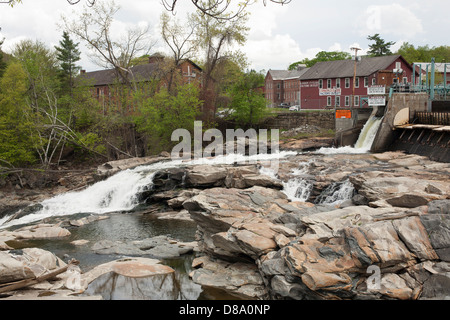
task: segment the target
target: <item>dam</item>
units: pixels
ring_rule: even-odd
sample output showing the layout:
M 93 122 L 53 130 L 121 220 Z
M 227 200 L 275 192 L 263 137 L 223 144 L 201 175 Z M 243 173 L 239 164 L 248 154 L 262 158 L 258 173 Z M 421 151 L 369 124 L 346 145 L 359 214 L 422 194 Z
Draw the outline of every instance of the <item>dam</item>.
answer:
M 371 129 L 377 130 L 373 143 L 370 147 L 370 152 L 376 153 L 388 151 L 404 151 L 408 153 L 426 156 L 435 161 L 450 163 L 450 86 L 445 84 L 436 86 L 428 85 L 392 86 L 389 91 L 384 95 L 385 105 L 380 105 L 360 107 L 349 110 L 336 110 L 336 135 L 335 140 L 337 146 L 355 146 L 360 135 L 364 133 L 363 129 L 376 120 L 377 126 Z

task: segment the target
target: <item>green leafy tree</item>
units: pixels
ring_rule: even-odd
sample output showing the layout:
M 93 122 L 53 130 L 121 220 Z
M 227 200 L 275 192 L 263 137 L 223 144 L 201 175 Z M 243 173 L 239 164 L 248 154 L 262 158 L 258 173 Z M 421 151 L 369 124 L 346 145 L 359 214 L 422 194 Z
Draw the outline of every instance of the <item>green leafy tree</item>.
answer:
M 368 54 L 370 56 L 382 56 L 391 55 L 392 53 L 390 49 L 391 46 L 395 44 L 395 42 L 389 41 L 391 42 L 386 42 L 385 40 L 381 38 L 379 34 L 374 34 L 376 35 L 368 36 L 367 38 L 368 40 L 373 41 L 375 42 L 369 45 L 369 49 Z
M 242 75 L 240 79 L 234 84 L 229 93 L 231 97 L 231 106 L 235 111 L 232 116 L 238 124 L 243 126 L 254 125 L 260 122 L 266 115 L 266 101 L 261 88 L 264 86 L 264 75 L 252 70 Z
M 6 62 L 4 60 L 4 55 L 1 48 L 4 41 L 4 39 L 2 40 L 0 40 L 0 78 L 1 78 L 7 66 Z
M 149 142 L 150 153 L 156 153 L 169 147 L 173 144 L 171 137 L 173 131 L 180 128 L 186 129 L 193 132 L 194 126 L 194 122 L 199 114 L 202 102 L 199 98 L 199 89 L 190 83 L 177 87 L 176 93 L 170 92 L 165 88 L 163 88 L 151 98 L 146 99 L 140 108 L 140 115 L 134 119 L 139 131 L 147 135 Z
M 328 51 L 322 51 L 318 53 L 317 53 L 315 57 L 316 58 L 310 59 L 306 58 L 298 62 L 296 62 L 292 64 L 287 68 L 290 70 L 294 70 L 301 64 L 305 64 L 307 68 L 308 67 L 311 67 L 317 63 L 317 62 L 330 61 L 342 60 L 346 60 L 351 58 L 350 54 L 346 52 L 336 51 L 326 52 Z
M 6 69 L 0 83 L 1 94 L 0 95 L 0 159 L 2 163 L 8 163 L 14 166 L 23 165 L 32 163 L 36 160 L 36 156 L 34 152 L 34 143 L 29 131 L 33 130 L 34 124 L 29 121 L 28 115 L 32 112 L 26 101 L 26 95 L 28 87 L 27 75 L 19 62 L 12 62 Z
M 409 63 L 420 62 L 431 62 L 431 60 L 434 56 L 436 63 L 446 62 L 450 62 L 450 46 L 429 47 L 429 45 L 419 46 L 415 47 L 412 43 L 404 42 L 397 52 L 397 54 L 402 55 Z

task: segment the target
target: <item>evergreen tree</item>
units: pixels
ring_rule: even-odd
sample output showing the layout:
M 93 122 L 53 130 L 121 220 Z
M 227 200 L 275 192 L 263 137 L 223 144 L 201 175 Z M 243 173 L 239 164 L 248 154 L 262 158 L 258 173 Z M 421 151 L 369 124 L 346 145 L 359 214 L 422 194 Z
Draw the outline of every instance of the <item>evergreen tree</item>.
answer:
M 370 50 L 368 51 L 368 55 L 371 56 L 382 56 L 391 55 L 392 53 L 390 49 L 391 46 L 395 44 L 395 42 L 385 42 L 385 40 L 381 38 L 379 34 L 376 34 L 372 36 L 368 36 L 367 40 L 370 40 L 376 42 L 370 45 L 369 46 Z
M 67 94 L 72 95 L 72 90 L 74 86 L 74 80 L 79 71 L 82 68 L 78 66 L 77 67 L 76 62 L 80 60 L 80 52 L 78 49 L 78 43 L 75 43 L 71 40 L 67 31 L 63 31 L 63 39 L 60 41 L 59 46 L 55 46 L 57 53 L 56 57 L 59 62 L 59 69 L 60 67 L 59 75 L 61 82 L 61 86 L 63 93 Z
M 1 78 L 7 66 L 5 61 L 4 60 L 4 56 L 1 48 L 4 41 L 4 39 L 2 40 L 0 40 L 0 78 Z M 1 27 L 0 29 L 1 31 Z

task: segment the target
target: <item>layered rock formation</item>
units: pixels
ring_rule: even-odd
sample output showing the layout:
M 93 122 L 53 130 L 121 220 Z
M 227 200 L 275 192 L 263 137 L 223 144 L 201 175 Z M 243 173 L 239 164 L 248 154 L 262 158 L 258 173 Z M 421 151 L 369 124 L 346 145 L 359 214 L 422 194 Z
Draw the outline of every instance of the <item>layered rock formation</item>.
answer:
M 449 217 L 450 193 L 449 170 L 446 164 L 434 163 L 420 157 L 396 154 L 388 159 L 403 164 L 394 171 L 382 169 L 386 161 L 381 154 L 375 168 L 362 171 L 364 161 L 356 161 L 346 174 L 339 173 L 326 173 L 330 176 L 339 174 L 339 179 L 350 179 L 360 199 L 364 198 L 366 205 L 348 204 L 344 207 L 290 201 L 282 191 L 261 186 L 239 189 L 235 188 L 215 187 L 201 191 L 183 203 L 198 226 L 199 247 L 204 255 L 194 261 L 195 270 L 191 274 L 192 279 L 199 284 L 225 289 L 241 297 L 263 299 L 423 299 L 450 297 L 448 272 L 450 268 L 449 253 L 450 242 L 449 238 L 450 222 Z M 326 157 L 315 163 L 316 168 L 327 162 Z M 284 174 L 293 168 L 291 160 Z

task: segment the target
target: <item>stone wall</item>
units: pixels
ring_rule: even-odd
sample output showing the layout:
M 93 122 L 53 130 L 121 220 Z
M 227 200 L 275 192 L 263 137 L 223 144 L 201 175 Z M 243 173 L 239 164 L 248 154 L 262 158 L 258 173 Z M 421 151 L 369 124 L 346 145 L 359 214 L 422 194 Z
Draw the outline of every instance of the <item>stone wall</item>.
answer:
M 315 126 L 327 130 L 335 130 L 335 115 L 334 111 L 319 111 L 315 112 L 290 112 L 280 113 L 270 117 L 260 124 L 251 127 L 254 129 L 274 129 L 287 130 L 302 127 L 306 125 Z M 218 125 L 217 128 L 223 132 L 227 129 L 236 129 L 237 127 L 233 121 L 226 120 L 218 118 L 216 120 Z M 245 130 L 250 129 L 247 127 L 238 127 Z
M 335 115 L 334 111 L 318 111 L 316 112 L 299 112 L 281 113 L 277 115 L 266 120 L 261 127 L 268 129 L 291 129 L 303 126 L 307 124 L 319 127 L 325 129 L 335 129 Z

